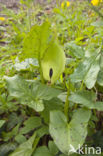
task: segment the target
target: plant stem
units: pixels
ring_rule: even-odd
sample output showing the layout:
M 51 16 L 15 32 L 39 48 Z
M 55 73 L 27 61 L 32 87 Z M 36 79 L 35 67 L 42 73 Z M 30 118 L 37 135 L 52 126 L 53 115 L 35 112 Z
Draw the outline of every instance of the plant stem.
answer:
M 41 82 L 44 83 L 43 72 L 42 73 L 41 60 L 41 40 L 39 38 L 40 43 L 39 48 L 39 53 L 38 58 L 39 68 L 40 74 Z
M 30 8 L 28 6 L 28 15 L 29 27 L 29 32 L 31 28 L 31 21 L 30 12 Z
M 68 98 L 70 93 L 70 82 L 69 82 L 68 86 L 67 90 L 68 88 L 67 93 L 67 95 L 64 107 L 64 112 L 68 120 L 69 120 L 68 112 L 69 108 L 69 102 Z
M 41 62 L 40 57 L 38 60 L 39 64 L 39 68 L 40 74 L 41 82 L 44 83 L 43 72 L 42 74 Z
M 34 142 L 33 146 L 33 150 L 34 152 L 36 148 L 40 140 L 40 139 L 41 138 L 37 137 Z M 33 154 L 31 155 L 33 156 Z

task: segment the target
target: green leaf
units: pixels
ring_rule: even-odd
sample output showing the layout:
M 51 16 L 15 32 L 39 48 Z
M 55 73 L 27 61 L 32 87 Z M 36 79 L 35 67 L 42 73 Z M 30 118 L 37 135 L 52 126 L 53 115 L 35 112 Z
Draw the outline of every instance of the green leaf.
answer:
M 74 153 L 69 156 L 82 156 L 82 154 Z M 85 156 L 87 156 L 86 154 Z
M 75 153 L 71 154 L 69 156 L 82 156 L 82 155 Z M 60 156 L 68 156 L 68 155 L 61 154 Z M 85 156 L 86 156 L 86 155 L 85 154 Z
M 29 119 L 24 122 L 24 126 L 22 129 L 21 127 L 20 134 L 25 134 L 36 128 L 40 127 L 42 125 L 40 117 L 29 117 Z
M 43 111 L 44 107 L 43 100 L 49 100 L 53 98 L 54 97 L 58 96 L 61 92 L 61 91 L 50 87 L 46 85 L 42 84 L 37 81 L 30 80 L 26 80 L 19 76 L 16 75 L 12 77 L 5 77 L 6 81 L 7 81 L 8 89 L 10 96 L 17 98 L 20 102 L 21 104 L 26 105 L 27 105 L 35 110 L 39 112 L 39 111 Z
M 26 36 L 25 40 L 24 41 L 23 47 L 23 51 L 21 55 L 21 56 L 23 59 L 28 58 L 37 58 L 39 62 L 40 67 L 42 68 L 43 76 L 45 80 L 51 81 L 51 83 L 53 83 L 59 78 L 60 74 L 64 71 L 65 67 L 65 61 L 66 63 L 64 51 L 62 49 L 57 42 L 56 42 L 54 37 L 52 33 L 51 34 L 50 25 L 48 22 L 46 22 L 41 25 L 40 26 L 36 25 L 32 27 L 30 31 Z M 51 68 L 53 72 L 52 76 L 50 76 L 50 72 Z
M 72 43 L 67 43 L 65 46 L 66 49 L 70 51 L 68 52 L 70 56 L 71 55 L 73 57 L 79 58 L 77 59 L 83 58 L 85 53 L 83 52 L 85 52 L 83 48 L 81 46 L 75 45 L 77 44 L 70 42 Z
M 48 145 L 50 153 L 55 156 L 59 151 L 57 147 L 53 141 L 49 141 L 49 144 Z
M 87 106 L 90 105 L 91 102 L 95 102 L 96 100 L 96 94 L 94 92 L 85 90 L 81 90 L 83 91 L 78 91 L 74 93 L 70 96 L 69 95 L 69 100 L 76 103 L 87 105 Z
M 31 103 L 29 107 L 30 107 L 37 111 L 38 112 L 40 112 L 44 110 L 44 107 L 43 100 L 36 100 L 38 101 L 33 102 L 35 101 L 31 101 Z
M 46 22 L 41 25 L 35 25 L 31 28 L 30 32 L 28 32 L 24 40 L 23 47 L 23 51 L 21 57 L 22 55 L 23 59 L 28 58 L 32 58 L 42 59 L 45 52 L 48 47 L 51 40 L 50 37 L 51 34 L 50 25 L 48 22 Z M 39 57 L 40 55 L 40 58 Z
M 53 156 L 52 153 L 51 155 L 47 147 L 46 146 L 42 146 L 42 147 L 37 148 L 34 154 L 32 155 L 35 156 Z
M 37 92 L 35 91 L 36 93 L 36 98 L 46 100 L 50 100 L 58 96 L 62 91 L 58 89 L 53 88 L 43 84 L 39 83 L 38 84 Z M 36 84 L 35 82 L 34 89 L 35 89 L 36 85 Z
M 70 96 L 69 95 L 69 100 L 75 103 L 80 104 L 90 109 L 97 109 L 99 111 L 103 111 L 103 102 L 96 102 L 96 94 L 90 91 L 83 90 L 85 91 L 78 91 L 74 93 Z
M 32 66 L 37 68 L 38 67 L 38 63 L 37 59 L 33 58 L 33 59 L 30 58 L 28 59 L 23 60 L 25 61 L 19 62 L 19 60 L 16 60 L 16 64 L 15 62 L 14 67 L 17 71 L 27 70 L 28 69 Z
M 100 70 L 99 74 L 98 75 L 97 81 L 100 86 L 103 86 L 103 70 Z
M 0 129 L 2 127 L 5 122 L 5 120 L 0 120 Z
M 57 98 L 53 98 L 52 100 L 48 101 L 44 101 L 45 109 L 41 112 L 41 116 L 42 116 L 46 124 L 47 123 L 48 125 L 50 118 L 50 111 L 53 110 L 61 110 L 62 112 L 63 108 L 63 103 L 61 102 L 62 101 Z
M 87 72 L 89 68 L 92 61 L 92 58 L 88 59 L 86 59 L 79 63 L 78 67 L 74 70 L 74 73 L 70 75 L 70 77 L 71 81 L 76 83 L 82 81 L 84 79 Z
M 51 111 L 50 116 L 50 128 L 49 126 L 50 133 L 53 138 L 54 142 L 62 153 L 69 155 L 70 154 L 71 146 L 75 148 L 73 149 L 77 150 L 80 143 L 80 146 L 82 146 L 84 142 L 87 135 L 87 127 L 89 119 L 90 119 L 91 113 L 89 110 L 83 109 L 78 109 L 74 114 L 70 123 L 68 124 L 67 120 L 65 116 L 62 112 L 58 111 Z
M 4 140 L 5 141 L 11 140 L 10 139 L 18 134 L 19 126 L 21 125 L 18 124 L 17 126 L 12 129 L 12 131 L 11 131 L 7 133 L 8 132 L 4 132 L 2 133 Z
M 48 126 L 44 126 L 44 124 L 42 127 L 37 130 L 36 131 L 36 132 L 39 138 L 40 136 L 40 138 L 43 137 L 45 135 L 49 135 L 49 133 Z
M 49 82 L 53 83 L 57 80 L 64 70 L 65 68 L 66 60 L 64 51 L 62 49 L 57 42 L 55 42 L 51 44 L 48 48 L 45 54 L 44 55 L 43 59 L 41 61 L 41 65 L 43 73 L 43 75 L 44 79 L 49 81 Z M 52 74 L 50 77 L 50 70 L 52 70 Z
M 85 78 L 85 83 L 88 89 L 91 89 L 93 86 L 94 88 L 94 86 L 96 82 L 97 78 L 100 68 L 99 59 L 95 61 L 91 66 Z
M 17 114 L 13 112 L 14 113 L 10 114 L 8 121 L 7 128 L 9 130 L 13 128 L 15 126 L 17 125 L 15 124 L 21 123 L 23 120 L 23 116 L 21 115 L 18 116 Z
M 8 156 L 9 153 L 16 149 L 17 145 L 18 144 L 12 143 L 4 143 L 6 144 L 2 144 L 0 147 L 0 156 Z
M 21 144 L 26 141 L 26 137 L 20 134 L 19 134 L 17 135 L 16 135 L 15 139 L 17 142 L 17 143 Z
M 86 84 L 87 88 L 89 89 L 93 88 L 96 82 L 98 74 L 100 69 L 100 65 L 99 63 L 101 55 L 97 53 L 95 54 L 94 55 L 94 56 L 85 59 L 81 62 L 80 63 L 77 68 L 76 68 L 74 72 L 70 77 L 71 81 L 76 83 L 82 81 Z M 100 47 L 98 50 L 99 53 L 100 49 Z
M 100 66 L 102 70 L 103 68 L 103 55 L 102 55 L 100 59 Z M 101 53 L 103 54 L 103 52 Z
M 36 94 L 36 91 L 32 89 L 32 86 L 30 86 L 35 84 L 36 86 L 35 85 L 36 89 L 38 85 L 32 82 L 29 82 L 24 79 L 23 78 L 16 75 L 13 77 L 5 77 L 6 80 L 8 85 L 8 88 L 10 95 L 11 96 L 19 99 L 21 104 L 27 105 L 37 111 L 41 111 L 45 108 L 44 107 L 43 103 L 41 99 L 37 99 L 36 101 L 36 97 L 33 96 Z
M 9 155 L 12 156 L 19 156 L 17 155 L 24 156 L 31 156 L 31 154 L 32 154 L 34 149 L 33 146 L 34 141 L 36 137 L 36 136 L 35 132 L 32 137 L 29 138 L 29 140 L 23 143 L 11 154 Z

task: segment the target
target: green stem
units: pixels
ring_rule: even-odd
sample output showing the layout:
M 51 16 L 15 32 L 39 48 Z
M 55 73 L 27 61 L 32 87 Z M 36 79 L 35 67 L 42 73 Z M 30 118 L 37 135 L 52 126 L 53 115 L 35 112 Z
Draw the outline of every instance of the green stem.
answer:
M 31 28 L 31 5 L 29 4 L 27 4 L 27 16 L 29 24 L 29 32 Z
M 69 102 L 68 98 L 70 94 L 70 82 L 69 82 L 68 86 L 67 90 L 68 88 L 67 92 L 67 95 L 64 107 L 64 113 L 69 121 L 68 111 L 69 109 Z
M 41 60 L 41 40 L 39 38 L 40 43 L 39 48 L 39 53 L 38 57 L 39 67 L 40 74 L 41 82 L 44 83 L 43 72 L 42 73 Z
M 81 84 L 80 89 L 81 91 L 83 89 L 84 79 Z
M 40 140 L 39 136 L 38 138 L 35 139 L 33 146 L 33 153 L 34 153 L 35 150 Z M 32 155 L 33 156 L 33 154 Z
M 44 80 L 42 70 L 40 56 L 38 60 L 39 62 L 39 68 L 40 74 L 41 82 L 44 83 Z

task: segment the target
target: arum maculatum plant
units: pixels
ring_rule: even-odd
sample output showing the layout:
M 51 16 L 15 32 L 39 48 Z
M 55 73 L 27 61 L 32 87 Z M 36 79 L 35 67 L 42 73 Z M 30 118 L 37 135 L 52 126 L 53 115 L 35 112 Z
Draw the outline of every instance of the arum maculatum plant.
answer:
M 12 133 L 14 138 L 19 144 L 18 146 L 10 156 L 19 156 L 17 155 L 26 156 L 70 156 L 74 151 L 77 152 L 78 148 L 83 146 L 86 141 L 87 136 L 89 127 L 90 126 L 89 121 L 93 122 L 96 120 L 91 121 L 92 116 L 92 112 L 96 114 L 95 110 L 103 111 L 103 102 L 97 100 L 97 95 L 94 91 L 94 87 L 96 83 L 96 81 L 103 86 L 103 81 L 102 77 L 103 73 L 103 62 L 102 64 L 103 56 L 102 45 L 92 54 L 87 57 L 84 56 L 85 50 L 79 46 L 73 43 L 68 43 L 67 46 L 69 50 L 69 56 L 75 57 L 74 61 L 78 61 L 77 62 L 76 68 L 74 63 L 74 69 L 72 65 L 65 68 L 66 60 L 65 54 L 57 39 L 56 35 L 53 30 L 49 22 L 45 22 L 40 25 L 36 25 L 32 26 L 30 30 L 26 35 L 23 41 L 23 45 L 22 52 L 19 58 L 23 61 L 30 58 L 38 60 L 39 67 L 39 74 L 37 76 L 40 75 L 40 80 L 26 79 L 23 76 L 17 75 L 10 77 L 5 77 L 7 84 L 7 88 L 9 97 L 8 102 L 10 106 L 8 107 L 11 108 L 11 102 L 14 107 L 14 101 L 16 101 L 15 106 L 20 109 L 21 108 L 26 110 L 30 117 L 26 118 L 15 126 L 11 132 L 7 134 L 5 132 L 3 135 L 6 141 L 10 135 L 10 141 L 12 137 L 11 134 Z M 64 86 L 61 84 L 56 83 L 60 76 L 65 70 L 65 75 L 69 75 L 64 82 Z M 47 86 L 48 83 L 53 86 Z M 27 113 L 23 113 L 25 118 L 26 114 Z M 69 69 L 73 69 L 68 73 Z M 60 89 L 56 89 L 59 85 Z M 10 98 L 12 100 L 9 102 Z M 48 82 L 46 85 L 46 81 Z M 89 90 L 92 89 L 92 91 Z M 2 120 L 1 123 L 2 126 Z M 75 156 L 75 154 L 72 155 Z
M 53 84 L 59 77 L 63 72 L 65 68 L 66 58 L 65 59 L 65 54 L 62 48 L 59 44 L 57 40 L 55 35 L 53 33 L 51 29 L 51 27 L 49 23 L 47 22 L 45 22 L 41 25 L 35 25 L 31 28 L 30 32 L 28 32 L 25 39 L 24 40 L 23 47 L 23 51 L 22 56 L 23 54 L 23 59 L 28 58 L 37 58 L 39 63 L 39 69 L 42 83 L 43 82 L 45 81 L 43 80 L 47 80 L 49 83 Z

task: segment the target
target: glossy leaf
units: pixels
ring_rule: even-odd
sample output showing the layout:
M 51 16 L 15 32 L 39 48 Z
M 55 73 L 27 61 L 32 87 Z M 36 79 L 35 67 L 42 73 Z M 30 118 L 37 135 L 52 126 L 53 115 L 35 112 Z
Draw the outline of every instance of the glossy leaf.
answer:
M 85 91 L 79 91 L 72 94 L 69 98 L 69 100 L 75 103 L 80 104 L 90 109 L 97 109 L 99 111 L 103 111 L 103 102 L 97 102 L 96 99 L 96 94 L 90 91 L 83 90 Z
M 98 75 L 97 81 L 100 86 L 103 86 L 103 70 L 100 70 L 99 74 Z
M 63 108 L 63 103 L 61 102 L 62 101 L 57 98 L 54 98 L 49 101 L 44 101 L 45 107 L 45 108 L 41 113 L 41 115 L 46 123 L 48 124 L 50 119 L 50 111 L 53 110 L 61 110 L 62 112 Z
M 47 147 L 46 146 L 42 146 L 42 147 L 37 148 L 34 154 L 32 155 L 35 156 L 53 156 L 49 151 Z
M 65 46 L 68 51 L 69 55 L 71 55 L 73 57 L 79 58 L 77 59 L 83 58 L 85 53 L 83 52 L 85 52 L 83 48 L 82 47 L 75 44 L 71 42 L 72 43 L 67 43 Z
M 29 138 L 29 140 L 23 143 L 17 148 L 16 149 L 12 154 L 9 155 L 12 156 L 19 156 L 17 155 L 26 156 L 31 156 L 31 154 L 32 154 L 34 149 L 33 148 L 33 144 L 36 137 L 36 136 L 35 132 L 33 136 Z
M 55 156 L 59 151 L 59 150 L 53 141 L 49 141 L 49 144 L 48 145 L 50 153 Z
M 64 114 L 60 111 L 51 111 L 50 116 L 50 128 L 49 126 L 50 133 L 55 143 L 59 149 L 59 150 L 65 154 L 69 155 L 70 154 L 71 146 L 76 150 L 78 149 L 78 145 L 82 146 L 84 142 L 87 135 L 87 127 L 89 119 L 90 119 L 91 113 L 89 110 L 83 109 L 78 109 L 74 114 L 70 123 L 68 124 L 67 120 Z
M 29 119 L 24 122 L 24 127 L 20 130 L 20 134 L 25 134 L 36 128 L 40 127 L 42 125 L 41 120 L 39 117 L 30 117 Z
M 41 125 L 43 126 L 41 127 L 40 128 L 36 130 L 36 132 L 39 138 L 40 136 L 40 138 L 43 137 L 44 135 L 48 135 L 49 133 L 48 126 Z
M 24 142 L 26 142 L 26 137 L 24 135 L 18 134 L 17 136 L 16 134 L 15 140 L 17 143 L 22 144 Z
M 2 135 L 4 139 L 4 141 L 7 141 L 11 139 L 18 134 L 19 126 L 21 125 L 18 124 L 17 126 L 12 129 L 12 131 L 11 131 L 7 133 L 8 132 L 3 132 Z
M 85 78 L 85 83 L 87 87 L 87 88 L 91 89 L 95 84 L 97 79 L 98 74 L 100 70 L 99 59 L 97 61 L 96 59 L 94 63 L 93 63 L 88 71 L 88 72 Z
M 58 96 L 61 92 L 61 91 L 50 87 L 40 83 L 36 81 L 32 81 L 28 80 L 30 81 L 23 79 L 23 78 L 16 75 L 13 77 L 5 77 L 6 80 L 8 85 L 8 89 L 10 96 L 17 98 L 19 101 L 20 99 L 20 103 L 24 105 L 27 105 L 37 111 L 43 111 L 44 107 L 43 100 L 49 100 L 53 98 L 54 97 Z
M 19 62 L 19 60 L 16 60 L 14 66 L 14 67 L 17 71 L 21 71 L 26 70 L 30 68 L 32 66 L 36 68 L 38 68 L 38 63 L 37 59 L 33 58 L 33 59 L 30 58 L 28 59 L 23 60 L 25 61 Z
M 5 122 L 5 120 L 0 120 L 0 129 L 2 127 Z
M 81 62 L 80 63 L 77 68 L 76 68 L 74 72 L 70 77 L 71 81 L 76 83 L 82 81 L 86 84 L 87 88 L 89 89 L 93 88 L 97 80 L 97 77 L 100 70 L 100 63 L 99 65 L 100 57 L 102 55 L 99 55 L 95 54 L 95 55 L 89 58 L 87 58 Z

